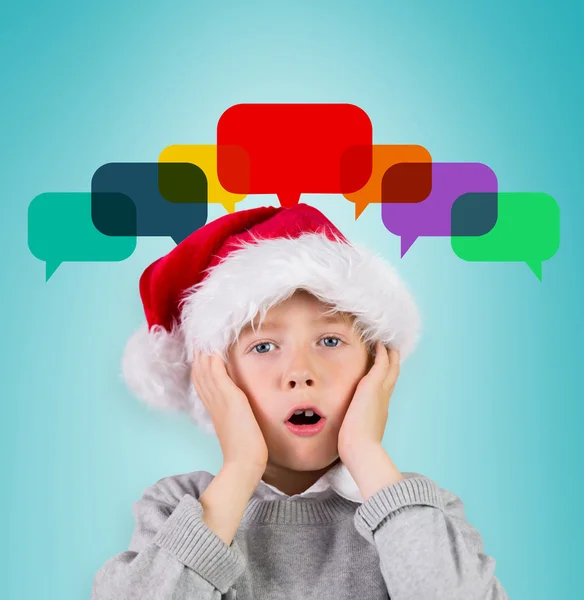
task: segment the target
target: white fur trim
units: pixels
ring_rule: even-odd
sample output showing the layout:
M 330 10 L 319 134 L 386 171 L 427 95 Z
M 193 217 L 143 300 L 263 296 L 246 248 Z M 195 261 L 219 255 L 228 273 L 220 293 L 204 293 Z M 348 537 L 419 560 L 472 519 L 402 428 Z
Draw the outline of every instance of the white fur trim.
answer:
M 189 409 L 187 391 L 190 374 L 186 361 L 184 339 L 180 330 L 175 327 L 170 334 L 163 326 L 153 326 L 149 333 L 145 322 L 135 331 L 126 344 L 123 353 L 121 375 L 132 392 L 151 406 L 162 409 L 181 411 Z
M 219 354 L 226 361 L 228 348 L 236 340 L 241 328 L 260 314 L 262 319 L 270 308 L 291 296 L 297 288 L 303 288 L 338 310 L 354 314 L 363 332 L 365 342 L 378 341 L 399 349 L 402 363 L 413 350 L 419 338 L 420 318 L 413 298 L 393 267 L 380 256 L 357 244 L 345 242 L 335 235 L 334 241 L 319 233 L 307 233 L 295 238 L 260 239 L 252 236 L 253 242 L 242 242 L 199 283 L 186 290 L 180 304 L 181 323 L 171 336 L 152 332 L 145 337 L 152 338 L 152 345 L 145 340 L 143 329 L 141 336 L 128 344 L 124 361 L 127 381 L 136 394 L 153 406 L 187 411 L 192 421 L 208 433 L 216 432 L 209 415 L 189 378 L 195 347 L 209 354 Z M 163 363 L 167 351 L 169 357 L 167 366 Z
M 155 325 L 149 330 L 146 322 L 135 331 L 126 344 L 123 352 L 121 376 L 130 390 L 150 407 L 170 411 L 179 411 L 188 413 L 192 421 L 208 434 L 217 435 L 213 423 L 206 409 L 194 390 L 191 380 L 191 361 L 187 361 L 184 337 L 176 323 L 170 332 L 160 325 Z

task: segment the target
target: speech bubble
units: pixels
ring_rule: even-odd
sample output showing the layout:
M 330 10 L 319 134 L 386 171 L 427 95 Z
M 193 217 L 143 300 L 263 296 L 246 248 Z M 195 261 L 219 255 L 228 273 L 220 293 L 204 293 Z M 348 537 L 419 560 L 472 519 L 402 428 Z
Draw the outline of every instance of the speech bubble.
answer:
M 290 207 L 299 203 L 301 193 L 350 193 L 361 189 L 370 177 L 372 165 L 372 124 L 366 112 L 353 104 L 238 104 L 227 109 L 220 117 L 217 128 L 217 172 L 219 181 L 225 190 L 238 194 L 276 194 L 282 207 Z
M 121 261 L 131 256 L 136 246 L 136 236 L 110 237 L 96 230 L 91 219 L 91 192 L 51 192 L 38 195 L 30 203 L 28 209 L 28 247 L 35 257 L 46 262 L 46 282 L 63 262 L 84 262 L 91 261 L 110 262 Z M 118 203 L 123 203 L 123 198 L 117 198 Z
M 432 166 L 431 161 L 426 161 L 422 162 L 400 162 L 389 167 L 383 175 L 381 186 L 381 197 L 383 203 L 417 203 L 427 199 L 432 190 Z
M 506 192 L 498 194 L 498 217 L 495 227 L 486 234 L 479 236 L 451 236 L 451 246 L 456 255 L 467 261 L 518 262 L 525 262 L 540 281 L 542 281 L 542 263 L 552 257 L 557 252 L 560 242 L 560 209 L 555 199 L 548 194 L 529 192 Z M 453 206 L 453 221 L 457 218 L 455 213 L 460 210 L 465 210 L 464 206 L 469 200 L 463 196 L 457 200 Z
M 457 198 L 467 193 L 481 193 L 485 204 L 481 209 L 481 233 L 487 233 L 497 222 L 497 201 L 498 183 L 495 173 L 487 166 L 481 163 L 432 163 L 432 189 L 429 196 L 420 203 L 382 203 L 382 221 L 388 231 L 401 237 L 401 257 L 403 257 L 419 236 L 451 236 L 451 209 Z M 403 166 L 398 164 L 394 168 Z
M 123 236 L 133 233 L 140 236 L 171 236 L 177 245 L 194 231 L 205 224 L 208 216 L 207 193 L 207 182 L 205 174 L 198 166 L 188 163 L 109 163 L 102 166 L 94 173 L 91 183 L 91 190 L 93 195 L 92 210 L 92 217 L 95 227 L 104 234 L 112 236 Z M 132 200 L 136 207 L 136 223 L 131 223 L 122 217 L 125 212 L 121 206 L 118 211 L 111 201 L 110 193 L 122 194 Z
M 356 221 L 370 203 L 391 202 L 419 202 L 424 200 L 429 194 L 431 190 L 431 155 L 425 148 L 419 145 L 383 145 L 373 144 L 372 149 L 372 170 L 370 178 L 364 186 L 356 192 L 343 194 L 346 199 L 355 204 L 355 219 Z M 390 168 L 401 163 L 414 163 L 417 168 L 415 173 L 402 171 L 398 173 Z
M 220 183 L 217 174 L 217 146 L 210 144 L 185 145 L 177 144 L 166 147 L 159 155 L 159 163 L 191 163 L 198 166 L 206 176 L 208 188 L 207 195 L 207 199 L 208 203 L 219 203 L 223 205 L 227 212 L 231 213 L 235 212 L 235 204 L 245 198 L 247 194 L 233 194 L 224 189 Z

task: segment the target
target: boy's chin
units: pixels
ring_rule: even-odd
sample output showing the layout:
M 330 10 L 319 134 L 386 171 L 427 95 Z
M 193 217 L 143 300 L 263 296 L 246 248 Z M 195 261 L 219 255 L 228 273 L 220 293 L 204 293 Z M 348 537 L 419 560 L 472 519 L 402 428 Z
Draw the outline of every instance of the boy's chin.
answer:
M 287 459 L 281 462 L 289 469 L 300 472 L 311 472 L 323 470 L 334 467 L 340 460 L 337 454 L 333 456 L 325 456 L 319 457 L 314 455 L 309 458 L 304 458 Z

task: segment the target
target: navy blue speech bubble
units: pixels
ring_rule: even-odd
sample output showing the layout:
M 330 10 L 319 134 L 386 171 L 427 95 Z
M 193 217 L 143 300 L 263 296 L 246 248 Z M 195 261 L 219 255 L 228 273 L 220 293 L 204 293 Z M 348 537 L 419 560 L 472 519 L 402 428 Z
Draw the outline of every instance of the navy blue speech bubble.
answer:
M 208 189 L 206 176 L 199 167 L 191 163 L 156 163 L 109 163 L 102 166 L 94 173 L 91 184 L 92 202 L 91 216 L 95 227 L 104 234 L 114 236 L 169 236 L 178 244 L 206 223 L 208 215 Z M 136 206 L 133 212 L 128 205 L 128 198 Z

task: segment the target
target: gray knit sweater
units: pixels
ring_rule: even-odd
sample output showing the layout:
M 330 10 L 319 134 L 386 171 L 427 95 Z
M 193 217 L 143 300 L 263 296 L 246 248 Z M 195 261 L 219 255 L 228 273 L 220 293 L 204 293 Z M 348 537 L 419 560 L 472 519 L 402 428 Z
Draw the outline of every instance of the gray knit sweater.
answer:
M 303 497 L 270 493 L 275 489 L 261 481 L 249 502 L 233 542 L 228 547 L 202 520 L 202 507 L 197 500 L 215 476 L 204 470 L 164 478 L 145 490 L 142 498 L 132 505 L 136 524 L 128 550 L 111 557 L 97 572 L 93 583 L 92 600 L 310 600 L 509 600 L 495 573 L 495 559 L 485 554 L 481 535 L 465 518 L 463 504 L 456 495 L 439 487 L 434 481 L 418 473 L 402 473 L 405 479 L 383 488 L 362 503 L 348 499 L 330 487 Z

